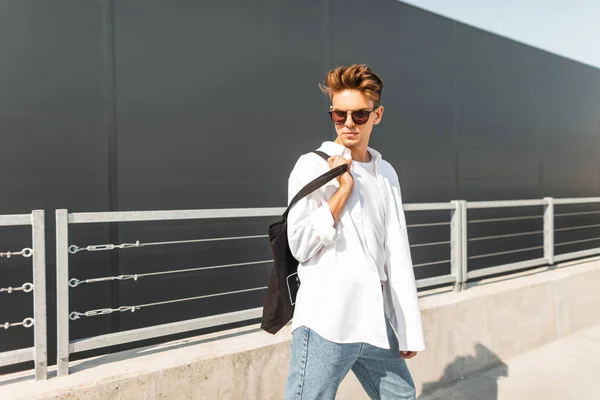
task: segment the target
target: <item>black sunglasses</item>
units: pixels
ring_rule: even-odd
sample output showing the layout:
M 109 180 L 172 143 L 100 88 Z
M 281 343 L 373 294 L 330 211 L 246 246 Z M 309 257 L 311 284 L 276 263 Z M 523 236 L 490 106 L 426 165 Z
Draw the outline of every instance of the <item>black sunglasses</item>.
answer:
M 376 110 L 379 106 L 371 110 L 367 110 L 349 111 L 333 110 L 329 111 L 330 118 L 334 124 L 338 125 L 342 125 L 346 123 L 348 113 L 350 113 L 353 121 L 356 125 L 361 125 L 365 124 L 368 120 L 372 112 Z

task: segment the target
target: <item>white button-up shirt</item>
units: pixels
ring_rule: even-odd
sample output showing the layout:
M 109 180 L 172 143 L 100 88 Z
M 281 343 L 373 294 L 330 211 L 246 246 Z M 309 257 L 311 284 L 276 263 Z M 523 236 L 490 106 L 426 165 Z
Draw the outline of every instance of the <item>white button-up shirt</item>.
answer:
M 339 182 L 335 179 L 298 202 L 290 211 L 287 220 L 289 245 L 292 253 L 299 262 L 298 273 L 301 283 L 296 302 L 292 329 L 302 326 L 308 327 L 329 341 L 340 343 L 365 342 L 381 348 L 389 348 L 385 318 L 389 318 L 398 337 L 400 350 L 411 351 L 420 351 L 425 348 L 418 300 L 398 177 L 393 167 L 381 158 L 378 152 L 369 148 L 382 194 L 386 199 L 384 251 L 385 269 L 388 278 L 383 284 L 383 292 L 375 260 L 364 242 L 363 226 L 370 223 L 367 214 L 363 214 L 359 188 L 356 183 L 339 219 L 335 225 L 327 202 L 339 188 Z M 308 153 L 299 158 L 289 178 L 288 187 L 288 202 L 309 182 L 329 169 L 328 163 L 315 153 Z M 333 142 L 326 142 L 318 149 L 332 156 L 337 155 L 350 159 L 350 150 Z
M 380 281 L 387 281 L 387 276 L 385 269 L 385 217 L 388 198 L 383 196 L 384 190 L 382 190 L 381 181 L 376 172 L 376 165 L 373 159 L 369 162 L 353 162 L 353 172 L 354 183 L 360 196 L 362 217 L 362 221 L 369 220 L 369 224 L 363 224 L 363 229 L 362 233 L 364 238 L 365 247 L 369 252 L 368 256 L 373 258 L 378 271 Z

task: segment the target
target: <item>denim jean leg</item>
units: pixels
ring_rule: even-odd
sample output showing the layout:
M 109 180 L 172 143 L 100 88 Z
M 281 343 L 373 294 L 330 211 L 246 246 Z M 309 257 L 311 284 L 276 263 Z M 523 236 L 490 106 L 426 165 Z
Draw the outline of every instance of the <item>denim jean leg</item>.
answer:
M 413 380 L 405 360 L 401 358 L 396 336 L 388 322 L 388 338 L 391 349 L 383 349 L 367 344 L 365 344 L 357 361 L 352 369 L 361 384 L 371 399 L 385 400 L 400 399 L 405 399 L 412 400 L 416 399 L 416 392 Z
M 334 400 L 339 386 L 341 382 L 357 359 L 360 351 L 360 344 L 341 344 L 328 341 L 306 327 L 300 327 L 294 331 L 291 346 L 291 351 L 285 400 Z

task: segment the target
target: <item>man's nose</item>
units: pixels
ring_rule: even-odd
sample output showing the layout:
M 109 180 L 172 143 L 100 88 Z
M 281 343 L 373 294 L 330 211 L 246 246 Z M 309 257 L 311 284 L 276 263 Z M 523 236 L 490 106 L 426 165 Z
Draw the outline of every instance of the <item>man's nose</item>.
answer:
M 347 113 L 345 124 L 345 126 L 349 127 L 350 128 L 355 126 L 355 124 L 353 120 L 352 115 L 351 113 Z

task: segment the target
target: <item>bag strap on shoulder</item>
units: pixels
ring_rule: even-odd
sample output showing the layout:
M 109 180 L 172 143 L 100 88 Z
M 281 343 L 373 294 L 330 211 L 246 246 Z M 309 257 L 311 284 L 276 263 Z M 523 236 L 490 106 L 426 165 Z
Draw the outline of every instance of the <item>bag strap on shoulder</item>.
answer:
M 329 161 L 327 160 L 331 157 L 326 153 L 325 152 L 318 150 L 316 150 L 312 152 L 320 156 L 326 161 Z
M 347 165 L 341 165 L 337 167 L 328 171 L 315 179 L 303 187 L 296 195 L 292 200 L 283 215 L 285 219 L 288 213 L 292 206 L 296 204 L 299 200 L 321 187 L 333 179 L 341 175 L 347 171 Z M 318 150 L 314 152 L 326 160 L 330 157 L 325 153 Z

